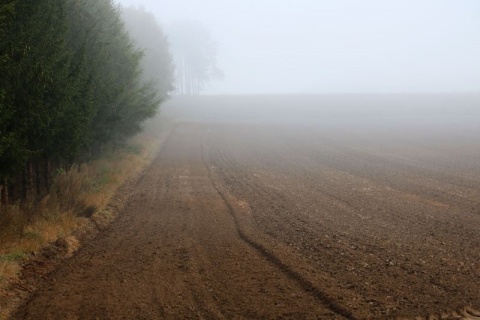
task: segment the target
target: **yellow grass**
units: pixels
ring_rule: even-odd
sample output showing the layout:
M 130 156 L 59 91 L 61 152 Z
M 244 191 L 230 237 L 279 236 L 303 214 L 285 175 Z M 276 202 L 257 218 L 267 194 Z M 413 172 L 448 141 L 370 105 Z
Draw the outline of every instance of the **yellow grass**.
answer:
M 150 163 L 161 141 L 160 136 L 149 133 L 140 135 L 132 139 L 126 147 L 107 155 L 100 159 L 89 163 L 74 167 L 68 172 L 58 171 L 50 193 L 39 203 L 34 203 L 9 206 L 7 213 L 3 214 L 0 227 L 2 231 L 0 235 L 0 287 L 4 287 L 10 281 L 15 281 L 20 271 L 20 262 L 30 254 L 55 241 L 72 233 L 88 224 L 88 216 L 101 219 L 111 214 L 104 209 L 116 191 L 128 178 L 136 175 Z

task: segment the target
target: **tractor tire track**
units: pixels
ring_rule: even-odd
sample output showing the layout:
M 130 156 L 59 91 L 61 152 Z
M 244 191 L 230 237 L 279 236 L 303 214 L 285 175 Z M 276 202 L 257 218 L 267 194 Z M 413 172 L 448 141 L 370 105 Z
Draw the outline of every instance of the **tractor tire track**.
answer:
M 337 302 L 316 286 L 278 258 L 273 252 L 258 242 L 254 240 L 245 233 L 239 221 L 234 208 L 222 190 L 217 185 L 212 177 L 212 173 L 209 169 L 209 179 L 220 197 L 221 197 L 224 203 L 235 222 L 236 230 L 240 238 L 248 245 L 259 253 L 263 257 L 279 269 L 283 273 L 296 282 L 302 290 L 310 294 L 335 313 L 344 317 L 352 320 L 356 319 L 351 312 Z M 209 164 L 205 161 L 204 150 L 202 147 L 202 159 L 206 168 L 209 168 Z

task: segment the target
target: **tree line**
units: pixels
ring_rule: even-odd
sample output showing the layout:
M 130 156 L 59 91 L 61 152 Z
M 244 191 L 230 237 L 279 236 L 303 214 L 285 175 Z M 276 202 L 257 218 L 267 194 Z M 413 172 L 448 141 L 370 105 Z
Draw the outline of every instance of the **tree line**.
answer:
M 47 190 L 53 170 L 60 167 L 67 167 L 74 163 L 88 161 L 102 153 L 106 149 L 120 145 L 128 138 L 141 130 L 142 122 L 156 113 L 159 105 L 173 88 L 173 68 L 166 38 L 159 27 L 151 28 L 154 22 L 148 14 L 140 10 L 125 12 L 111 0 L 0 0 L 0 183 L 1 205 Z M 133 15 L 140 21 L 147 23 L 145 29 L 156 33 L 150 50 L 133 38 L 127 29 L 124 20 Z

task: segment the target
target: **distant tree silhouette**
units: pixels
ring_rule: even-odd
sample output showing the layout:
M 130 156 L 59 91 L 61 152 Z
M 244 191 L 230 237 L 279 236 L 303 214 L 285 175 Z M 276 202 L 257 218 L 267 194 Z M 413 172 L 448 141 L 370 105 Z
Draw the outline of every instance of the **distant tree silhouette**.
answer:
M 179 21 L 172 24 L 169 29 L 169 33 L 176 69 L 176 94 L 181 95 L 198 95 L 208 81 L 217 78 L 222 78 L 224 73 L 216 66 L 217 44 L 213 41 L 207 28 L 202 24 L 196 21 Z

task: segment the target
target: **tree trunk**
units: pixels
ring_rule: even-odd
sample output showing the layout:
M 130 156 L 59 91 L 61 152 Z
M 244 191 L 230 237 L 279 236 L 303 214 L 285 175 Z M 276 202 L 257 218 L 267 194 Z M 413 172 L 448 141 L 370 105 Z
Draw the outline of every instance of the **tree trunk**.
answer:
M 44 166 L 44 179 L 46 191 L 48 192 L 50 188 L 50 174 L 51 168 L 49 159 L 45 159 Z
M 34 177 L 36 193 L 37 196 L 41 196 L 42 192 L 41 182 L 40 163 L 41 160 L 38 160 L 34 161 Z
M 3 179 L 0 192 L 0 209 L 3 209 L 4 214 L 6 211 L 7 213 L 9 201 L 8 190 L 8 183 L 7 179 Z
M 7 193 L 8 191 L 8 197 L 9 203 L 14 203 L 18 198 L 18 185 L 16 180 L 15 180 L 8 184 Z
M 26 165 L 26 167 L 24 177 L 24 199 L 27 199 L 31 197 L 33 193 L 32 194 L 33 184 L 33 165 L 32 161 L 28 161 Z
M 0 205 L 2 206 L 6 206 L 8 202 L 8 201 L 7 182 L 5 178 L 2 182 L 2 185 L 0 185 Z

